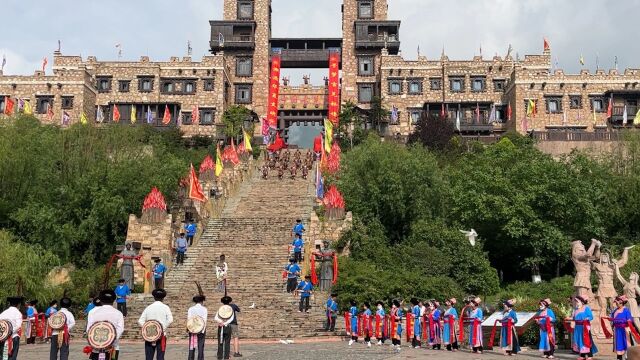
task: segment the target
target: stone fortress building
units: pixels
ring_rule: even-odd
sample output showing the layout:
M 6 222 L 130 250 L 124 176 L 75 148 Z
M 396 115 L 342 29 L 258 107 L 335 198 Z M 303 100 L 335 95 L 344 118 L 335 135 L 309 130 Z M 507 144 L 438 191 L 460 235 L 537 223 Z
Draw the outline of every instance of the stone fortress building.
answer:
M 424 112 L 438 116 L 447 115 L 462 135 L 492 137 L 510 129 L 523 133 L 533 130 L 542 134 L 563 133 L 589 135 L 611 133 L 615 128 L 630 127 L 637 112 L 640 95 L 640 69 L 598 71 L 594 74 L 584 69 L 580 74 L 566 74 L 561 70 L 552 70 L 551 49 L 547 47 L 539 54 L 516 59 L 511 55 L 486 59 L 479 55 L 470 60 L 451 60 L 443 53 L 438 60 L 421 56 L 415 61 L 405 60 L 400 53 L 401 22 L 387 19 L 388 0 L 344 0 L 342 6 L 342 38 L 273 38 L 271 32 L 271 0 L 224 0 L 223 20 L 211 22 L 210 54 L 197 61 L 189 57 L 173 57 L 167 62 L 155 62 L 144 56 L 138 61 L 99 61 L 94 57 L 67 56 L 55 51 L 53 58 L 53 74 L 45 75 L 41 70 L 30 76 L 0 75 L 0 110 L 4 109 L 5 97 L 28 102 L 41 122 L 61 124 L 64 113 L 69 115 L 71 123 L 79 122 L 83 112 L 91 123 L 97 123 L 97 112 L 103 113 L 103 123 L 113 122 L 114 106 L 118 108 L 121 125 L 132 124 L 132 106 L 136 115 L 136 125 L 148 122 L 158 127 L 179 126 L 186 136 L 220 134 L 223 111 L 233 105 L 244 105 L 253 112 L 253 122 L 266 117 L 271 57 L 275 52 L 280 54 L 282 68 L 328 68 L 329 51 L 341 51 L 341 102 L 354 102 L 366 114 L 374 97 L 379 96 L 385 109 L 395 109 L 381 129 L 388 135 L 408 135 Z M 278 127 L 286 132 L 293 127 L 309 123 L 318 126 L 327 115 L 327 87 L 310 85 L 292 86 L 283 77 L 278 106 Z M 527 116 L 529 100 L 536 102 L 536 115 Z M 198 125 L 192 122 L 194 109 L 199 112 Z M 610 100 L 613 104 L 611 118 L 607 113 Z M 623 124 L 625 108 L 628 122 Z

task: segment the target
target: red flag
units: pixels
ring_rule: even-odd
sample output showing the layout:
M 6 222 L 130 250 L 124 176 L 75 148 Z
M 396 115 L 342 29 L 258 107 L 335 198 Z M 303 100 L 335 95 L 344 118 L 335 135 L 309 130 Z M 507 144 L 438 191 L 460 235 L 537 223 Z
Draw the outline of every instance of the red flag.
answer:
M 204 202 L 206 201 L 206 197 L 204 193 L 201 185 L 198 179 L 193 166 L 192 163 L 190 167 L 189 188 L 189 198 L 197 201 Z
M 45 72 L 46 67 L 48 63 L 48 60 L 46 56 L 43 60 L 42 67 L 42 71 Z
M 512 117 L 512 108 L 510 103 L 509 102 L 507 109 L 507 120 L 510 121 Z
M 237 150 L 234 143 L 234 139 L 232 137 L 231 140 L 231 150 L 229 160 L 235 165 L 239 164 L 240 162 L 238 155 Z
M 445 105 L 446 104 L 442 103 L 441 108 L 441 117 L 443 120 L 446 116 L 445 115 Z
M 114 103 L 113 121 L 117 123 L 118 122 L 119 122 L 121 118 L 121 114 L 120 114 L 118 106 L 115 104 Z
M 170 124 L 171 120 L 171 114 L 169 110 L 168 105 L 165 105 L 165 111 L 163 117 L 162 123 L 165 125 L 166 125 Z
M 50 121 L 52 121 L 54 117 L 54 113 L 51 104 L 48 104 L 47 110 L 47 114 Z
M 270 151 L 275 152 L 287 147 L 286 143 L 284 141 L 280 136 L 280 133 L 276 133 L 276 137 L 273 144 L 270 145 L 266 148 Z
M 609 100 L 607 111 L 607 118 L 612 118 L 613 112 L 613 101 L 611 97 Z
M 198 124 L 200 119 L 199 114 L 199 109 L 198 105 L 194 105 L 192 109 L 192 124 L 196 125 Z
M 11 115 L 13 114 L 15 102 L 9 97 L 7 96 L 5 96 L 5 105 L 4 114 L 7 115 Z
M 278 114 L 278 103 L 280 80 L 281 61 L 281 57 L 279 53 L 277 53 L 272 56 L 271 63 L 272 64 L 270 76 L 269 88 L 268 97 L 269 95 L 268 104 L 267 121 L 270 128 L 277 128 Z
M 480 112 L 479 105 L 477 102 L 476 112 L 475 110 L 476 116 L 476 122 L 479 123 L 480 123 Z
M 549 42 L 547 38 L 544 38 L 544 51 L 548 51 L 550 50 L 550 46 Z
M 339 84 L 340 82 L 339 75 L 340 53 L 336 51 L 331 51 L 329 57 L 329 70 L 328 103 L 328 120 L 335 125 L 338 125 L 340 109 L 340 89 Z

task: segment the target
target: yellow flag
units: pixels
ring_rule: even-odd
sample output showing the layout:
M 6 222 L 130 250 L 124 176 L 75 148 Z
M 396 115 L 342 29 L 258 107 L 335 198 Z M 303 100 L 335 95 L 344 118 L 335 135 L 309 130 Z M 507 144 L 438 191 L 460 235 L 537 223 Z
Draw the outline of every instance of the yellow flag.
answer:
M 83 124 L 87 124 L 88 122 L 87 116 L 86 115 L 84 111 L 81 115 L 80 119 L 80 123 Z
M 581 54 L 579 61 L 582 66 L 586 65 L 585 64 L 585 61 L 583 56 Z
M 329 153 L 331 152 L 332 141 L 333 137 L 333 125 L 330 120 L 325 119 L 324 121 L 325 135 L 325 139 L 324 143 L 326 152 Z
M 131 106 L 131 123 L 135 123 L 137 121 L 136 110 L 136 106 Z
M 31 107 L 30 101 L 26 101 L 25 99 L 24 103 L 24 107 L 23 108 L 24 114 L 28 115 L 32 115 L 33 114 L 32 105 Z
M 251 138 L 247 132 L 243 129 L 243 135 L 245 150 L 248 152 L 252 152 Z
M 634 119 L 634 125 L 640 125 L 640 109 L 639 109 Z
M 597 122 L 596 111 L 594 106 L 593 113 L 593 123 L 596 124 Z
M 220 176 L 223 170 L 223 163 L 220 152 L 221 153 L 219 145 L 218 144 L 216 154 L 215 173 L 216 176 Z

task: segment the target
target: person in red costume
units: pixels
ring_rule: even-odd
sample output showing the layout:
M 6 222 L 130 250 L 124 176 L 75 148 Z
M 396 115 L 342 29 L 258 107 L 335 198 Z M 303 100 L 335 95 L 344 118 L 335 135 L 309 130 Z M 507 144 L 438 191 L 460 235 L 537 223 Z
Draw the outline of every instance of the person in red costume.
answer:
M 313 150 L 315 154 L 315 160 L 319 160 L 323 145 L 323 139 L 324 135 L 321 131 L 318 136 L 314 138 L 314 141 Z
M 276 152 L 287 147 L 287 145 L 284 141 L 280 135 L 280 133 L 277 133 L 273 144 L 269 145 L 267 149 L 271 152 Z

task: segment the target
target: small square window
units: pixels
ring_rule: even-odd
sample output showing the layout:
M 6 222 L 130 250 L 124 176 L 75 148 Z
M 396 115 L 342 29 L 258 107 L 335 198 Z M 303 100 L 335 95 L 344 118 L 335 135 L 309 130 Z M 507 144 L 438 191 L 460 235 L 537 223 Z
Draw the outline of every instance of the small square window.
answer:
M 252 20 L 254 16 L 254 5 L 253 1 L 239 1 L 237 6 L 239 7 L 237 8 L 238 14 L 238 19 L 243 20 Z
M 393 80 L 395 81 L 389 81 L 389 94 L 401 94 L 402 92 L 402 82 L 398 80 Z
M 250 84 L 239 84 L 237 85 L 236 86 L 236 104 L 250 104 L 252 101 L 252 85 Z
M 71 109 L 73 108 L 74 98 L 73 96 L 63 96 L 61 99 L 61 105 L 62 109 Z
M 215 109 L 208 109 L 204 108 L 206 109 L 200 109 L 200 124 L 205 125 L 210 125 L 214 123 L 215 115 Z
M 373 1 L 359 1 L 358 6 L 358 17 L 361 19 L 372 19 L 373 17 Z
M 181 120 L 183 125 L 188 125 L 192 124 L 192 113 L 190 112 L 182 112 L 182 118 Z
M 497 92 L 504 92 L 506 87 L 506 80 L 494 80 L 494 91 Z
M 162 83 L 162 93 L 173 93 L 175 90 L 175 85 L 174 83 L 170 81 L 167 81 Z
M 121 80 L 119 81 L 118 82 L 118 88 L 119 92 L 121 92 L 125 93 L 130 91 L 130 81 L 128 80 Z
M 601 98 L 592 98 L 591 101 L 592 110 L 595 110 L 595 112 L 604 112 L 604 100 Z
M 204 82 L 204 91 L 213 91 L 214 89 L 214 80 L 212 79 L 205 79 Z
M 459 78 L 455 78 L 450 80 L 450 84 L 451 92 L 463 92 L 464 88 L 464 80 Z
M 422 92 L 422 81 L 420 80 L 411 80 L 409 83 L 409 88 L 408 90 L 409 94 L 421 94 Z
M 442 88 L 442 80 L 439 78 L 434 78 L 430 79 L 430 89 L 433 90 L 441 90 Z
M 192 94 L 195 93 L 195 82 L 191 81 L 188 81 L 183 84 L 183 89 L 184 93 L 188 94 Z
M 36 112 L 39 114 L 47 114 L 48 110 L 51 105 L 52 108 L 53 104 L 53 97 L 49 96 L 43 96 L 41 97 L 36 97 Z
M 374 75 L 374 69 L 373 67 L 374 61 L 373 57 L 367 56 L 360 56 L 362 57 L 358 57 L 358 75 L 363 76 L 370 76 Z
M 373 97 L 373 85 L 369 84 L 359 84 L 358 87 L 358 99 L 360 103 L 369 103 L 372 101 Z
M 420 121 L 422 112 L 419 110 L 411 110 L 410 113 L 410 118 L 411 124 L 416 124 Z
M 578 95 L 579 96 L 570 96 L 570 108 L 573 109 L 581 109 L 582 107 L 582 97 Z
M 485 89 L 485 78 L 480 77 L 476 77 L 471 79 L 472 86 L 472 90 L 475 92 L 483 92 Z
M 101 77 L 97 78 L 97 83 L 96 85 L 99 92 L 109 92 L 111 89 L 111 78 L 99 78 Z
M 562 99 L 558 97 L 554 97 L 552 98 L 548 98 L 546 99 L 547 105 L 547 112 L 552 113 L 562 113 Z
M 140 78 L 139 81 L 139 91 L 142 92 L 149 92 L 153 91 L 153 79 L 151 78 Z
M 252 58 L 237 58 L 236 61 L 236 76 L 252 76 Z
M 5 100 L 6 95 L 0 95 L 0 114 L 5 112 L 5 106 L 6 105 Z

